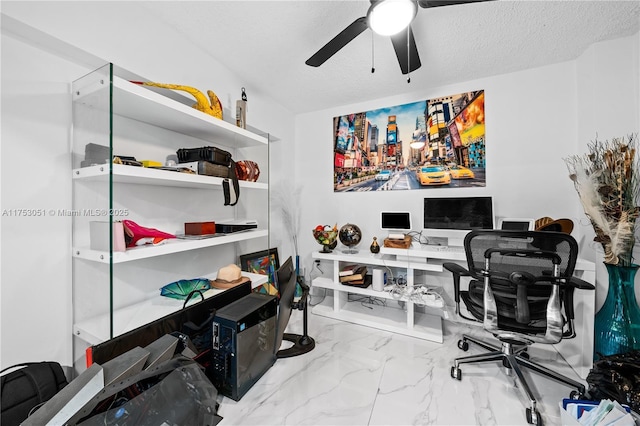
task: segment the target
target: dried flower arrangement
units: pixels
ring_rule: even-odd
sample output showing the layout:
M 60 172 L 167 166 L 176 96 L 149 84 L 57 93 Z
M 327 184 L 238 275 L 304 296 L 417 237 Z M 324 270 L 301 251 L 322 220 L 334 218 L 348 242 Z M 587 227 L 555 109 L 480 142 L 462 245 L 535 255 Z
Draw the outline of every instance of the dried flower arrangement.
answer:
M 640 214 L 640 173 L 637 154 L 638 134 L 632 134 L 625 138 L 616 138 L 604 142 L 596 140 L 588 145 L 589 154 L 572 156 L 564 159 L 584 210 L 592 225 L 596 235 L 594 240 L 602 245 L 604 252 L 604 263 L 623 266 L 629 266 L 633 264 L 632 253 L 635 242 L 636 221 Z
M 300 227 L 300 212 L 301 208 L 300 203 L 302 187 L 293 187 L 290 181 L 285 180 L 277 185 L 278 190 L 273 192 L 273 198 L 274 206 L 281 212 L 283 224 L 287 233 L 291 237 L 296 258 L 299 256 L 298 243 L 298 234 Z

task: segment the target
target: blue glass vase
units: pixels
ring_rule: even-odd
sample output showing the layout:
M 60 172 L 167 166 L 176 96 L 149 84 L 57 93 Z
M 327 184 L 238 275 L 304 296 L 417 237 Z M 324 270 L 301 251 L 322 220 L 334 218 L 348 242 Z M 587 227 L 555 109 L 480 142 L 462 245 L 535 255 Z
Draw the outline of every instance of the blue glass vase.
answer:
M 640 265 L 621 266 L 605 264 L 608 273 L 609 287 L 606 299 L 602 307 L 595 316 L 595 338 L 594 347 L 595 357 L 626 353 L 635 350 L 640 350 L 640 310 L 635 296 L 634 283 L 635 277 Z

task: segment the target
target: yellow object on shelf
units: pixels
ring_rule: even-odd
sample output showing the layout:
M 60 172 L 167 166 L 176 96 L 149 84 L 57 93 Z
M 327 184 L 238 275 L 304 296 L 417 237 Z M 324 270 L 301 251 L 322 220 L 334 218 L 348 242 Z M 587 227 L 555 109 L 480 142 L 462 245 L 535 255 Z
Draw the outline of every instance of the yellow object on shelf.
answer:
M 157 161 L 149 160 L 141 160 L 143 167 L 162 167 L 162 163 Z
M 137 84 L 174 90 L 186 91 L 196 98 L 196 102 L 193 106 L 193 108 L 220 119 L 223 119 L 223 112 L 221 102 L 214 92 L 210 90 L 207 91 L 208 98 L 199 90 L 189 86 L 151 82 L 131 81 L 132 83 Z

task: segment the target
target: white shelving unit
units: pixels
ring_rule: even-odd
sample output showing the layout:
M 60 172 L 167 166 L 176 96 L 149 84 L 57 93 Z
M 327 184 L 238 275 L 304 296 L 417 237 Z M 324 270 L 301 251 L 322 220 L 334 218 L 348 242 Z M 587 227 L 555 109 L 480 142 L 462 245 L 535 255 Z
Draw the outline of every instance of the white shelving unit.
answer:
M 75 358 L 87 346 L 103 342 L 182 309 L 183 302 L 159 295 L 159 288 L 174 280 L 198 277 L 215 279 L 219 268 L 237 261 L 237 254 L 269 248 L 268 176 L 269 136 L 246 130 L 192 108 L 193 100 L 175 92 L 139 85 L 114 75 L 112 64 L 108 65 L 73 82 L 72 96 L 74 107 L 72 182 L 74 186 L 73 225 L 73 274 L 74 310 L 73 333 L 76 338 Z M 146 221 L 159 221 L 177 230 L 187 221 L 197 221 L 204 217 L 247 219 L 246 214 L 257 214 L 260 219 L 257 229 L 200 239 L 168 239 L 162 245 L 130 248 L 123 252 L 98 251 L 90 249 L 89 226 L 92 220 L 104 221 L 126 219 L 131 217 L 92 217 L 83 211 L 123 211 L 130 208 L 139 225 L 147 227 Z M 222 189 L 224 179 L 168 170 L 104 163 L 82 167 L 88 144 L 106 146 L 113 155 L 128 155 L 131 150 L 147 158 L 162 158 L 175 153 L 177 149 L 215 146 L 231 152 L 235 160 L 250 159 L 262 164 L 259 182 L 240 181 L 241 196 L 236 206 L 223 206 Z M 266 282 L 266 276 L 242 272 L 250 277 L 254 288 Z M 211 297 L 224 291 L 213 289 L 205 292 L 205 297 Z
M 319 315 L 432 341 L 442 343 L 443 339 L 442 322 L 442 315 L 417 312 L 414 303 L 409 300 L 403 300 L 401 305 L 389 292 L 351 286 L 340 284 L 338 275 L 341 264 L 349 264 L 356 263 L 393 268 L 404 268 L 407 272 L 407 286 L 414 286 L 414 274 L 415 270 L 438 272 L 442 271 L 442 265 L 423 257 L 402 257 L 404 253 L 398 252 L 384 253 L 382 249 L 378 254 L 361 253 L 353 254 L 313 252 L 312 258 L 333 262 L 333 278 L 317 277 L 312 282 L 312 286 L 329 290 L 333 293 L 325 298 L 323 302 L 313 307 L 312 313 Z M 385 301 L 384 306 L 369 304 L 365 308 L 360 302 L 352 302 L 348 300 L 350 294 L 381 299 Z
M 144 301 L 120 308 L 113 312 L 114 322 L 114 329 L 121 330 L 122 334 L 183 309 L 183 301 L 162 296 L 157 291 L 149 294 Z M 106 313 L 75 323 L 73 327 L 73 334 L 92 346 L 101 343 L 111 338 L 107 332 L 110 327 L 110 314 Z M 244 273 L 251 278 L 253 289 L 267 282 L 267 277 L 263 275 Z M 211 289 L 203 293 L 205 299 L 226 291 L 221 289 Z M 189 306 L 200 301 L 198 297 L 188 303 Z M 216 274 L 212 274 L 207 278 L 214 279 Z
M 164 170 L 113 164 L 112 167 L 112 182 L 119 183 L 148 185 L 200 189 L 208 189 L 222 186 L 223 179 L 218 177 L 206 176 Z M 73 179 L 83 181 L 102 180 L 106 181 L 110 177 L 108 165 L 96 165 L 82 168 L 74 169 L 72 173 Z M 268 184 L 264 183 L 243 181 L 239 181 L 240 188 L 268 189 Z

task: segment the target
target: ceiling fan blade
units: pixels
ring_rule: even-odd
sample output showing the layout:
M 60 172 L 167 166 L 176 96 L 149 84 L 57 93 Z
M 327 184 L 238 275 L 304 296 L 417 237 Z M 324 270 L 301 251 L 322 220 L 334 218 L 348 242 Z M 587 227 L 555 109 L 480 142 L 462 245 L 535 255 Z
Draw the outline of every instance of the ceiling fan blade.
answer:
M 445 6 L 461 4 L 474 3 L 482 2 L 487 1 L 494 1 L 492 0 L 418 0 L 418 5 L 422 8 L 427 8 Z
M 361 33 L 368 28 L 366 17 L 362 17 L 357 19 L 331 40 L 310 58 L 305 63 L 311 66 L 317 67 L 321 65 Z
M 421 67 L 421 63 L 416 45 L 411 26 L 408 26 L 407 31 L 403 31 L 390 37 L 403 75 L 416 70 Z M 407 44 L 407 32 L 408 30 L 409 39 Z

